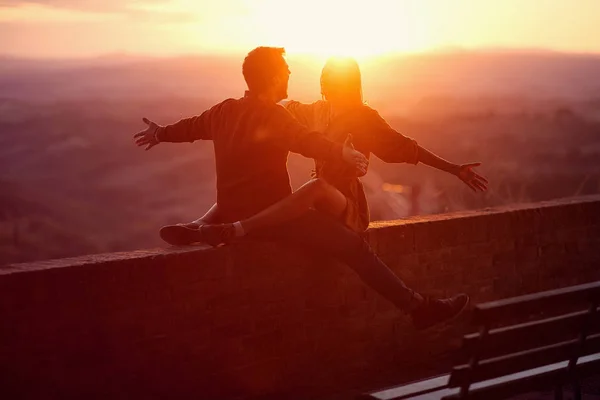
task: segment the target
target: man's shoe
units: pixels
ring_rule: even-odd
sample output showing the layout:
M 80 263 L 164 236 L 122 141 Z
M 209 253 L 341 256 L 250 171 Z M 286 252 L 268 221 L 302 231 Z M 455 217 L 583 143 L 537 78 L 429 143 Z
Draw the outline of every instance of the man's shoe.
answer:
M 465 294 L 459 294 L 452 297 L 443 299 L 438 299 L 429 297 L 425 297 L 424 302 L 411 312 L 413 324 L 417 330 L 423 330 L 455 319 L 466 309 L 469 303 L 469 296 Z
M 214 247 L 216 247 L 221 244 L 227 244 L 231 243 L 234 239 L 236 234 L 234 225 L 231 222 L 226 224 L 212 224 L 202 225 L 199 229 L 202 235 L 203 241 L 204 241 Z
M 193 228 L 191 224 L 179 224 L 177 225 L 170 225 L 162 227 L 159 232 L 160 237 L 166 242 L 172 245 L 178 246 L 187 245 L 197 242 L 203 242 L 202 232 L 197 228 Z

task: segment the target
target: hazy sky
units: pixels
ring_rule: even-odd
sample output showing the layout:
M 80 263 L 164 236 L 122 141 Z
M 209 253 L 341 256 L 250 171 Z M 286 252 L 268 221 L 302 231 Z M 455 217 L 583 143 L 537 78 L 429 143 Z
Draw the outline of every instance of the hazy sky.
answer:
M 400 51 L 423 51 L 446 47 L 478 48 L 484 47 L 535 48 L 577 52 L 600 52 L 600 0 L 292 0 L 0 0 L 0 53 L 31 57 L 78 57 L 114 53 L 127 53 L 161 55 L 189 53 L 216 52 L 234 53 L 245 52 L 258 45 L 278 45 L 286 47 L 288 53 L 345 54 L 357 56 Z

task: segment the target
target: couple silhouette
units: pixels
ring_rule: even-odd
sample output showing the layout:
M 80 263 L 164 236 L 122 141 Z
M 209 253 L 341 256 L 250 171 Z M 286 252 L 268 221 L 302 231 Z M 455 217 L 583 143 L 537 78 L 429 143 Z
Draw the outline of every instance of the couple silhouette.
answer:
M 364 282 L 410 317 L 415 327 L 420 330 L 454 319 L 468 306 L 469 298 L 465 293 L 445 298 L 438 298 L 422 294 L 410 288 L 381 261 L 361 235 L 369 226 L 369 209 L 360 177 L 367 173 L 371 153 L 388 163 L 422 163 L 455 175 L 474 191 L 486 191 L 488 181 L 474 170 L 480 163 L 454 164 L 441 158 L 391 128 L 383 118 L 363 101 L 361 74 L 357 62 L 350 58 L 331 58 L 324 65 L 320 79 L 322 100 L 309 104 L 292 101 L 279 105 L 287 96 L 290 73 L 283 48 L 257 47 L 244 58 L 242 72 L 248 89 L 242 98 L 228 99 L 197 115 L 164 127 L 144 118 L 147 128 L 133 136 L 136 144 L 148 150 L 163 142 L 192 142 L 196 140 L 211 140 L 214 146 L 217 180 L 217 201 L 206 214 L 192 222 L 166 226 L 160 229 L 160 237 L 171 245 L 185 245 L 202 242 L 217 246 L 248 238 L 284 242 L 323 257 L 332 257 L 350 266 Z M 316 160 L 312 179 L 295 191 L 291 188 L 286 161 L 290 151 Z

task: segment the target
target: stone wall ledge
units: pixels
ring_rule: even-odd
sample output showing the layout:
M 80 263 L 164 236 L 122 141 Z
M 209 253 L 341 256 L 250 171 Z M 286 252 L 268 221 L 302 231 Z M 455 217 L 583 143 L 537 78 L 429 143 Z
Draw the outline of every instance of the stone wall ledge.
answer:
M 407 252 L 427 251 L 432 249 L 461 244 L 483 242 L 509 235 L 533 233 L 538 230 L 552 229 L 553 226 L 577 226 L 581 220 L 586 220 L 591 225 L 600 223 L 600 215 L 597 205 L 600 201 L 600 194 L 547 201 L 440 214 L 408 217 L 403 219 L 372 222 L 364 236 L 376 250 L 379 242 L 385 242 L 385 236 L 393 233 L 396 250 Z M 58 268 L 99 265 L 115 265 L 126 263 L 175 259 L 180 256 L 197 257 L 199 261 L 206 257 L 211 261 L 226 255 L 231 249 L 244 244 L 238 244 L 216 248 L 201 244 L 188 246 L 156 248 L 132 251 L 95 254 L 75 257 L 5 265 L 0 267 L 0 276 L 18 273 L 28 273 Z M 266 251 L 272 251 L 272 243 L 255 243 L 251 246 L 265 246 Z M 211 265 L 203 263 L 206 267 Z

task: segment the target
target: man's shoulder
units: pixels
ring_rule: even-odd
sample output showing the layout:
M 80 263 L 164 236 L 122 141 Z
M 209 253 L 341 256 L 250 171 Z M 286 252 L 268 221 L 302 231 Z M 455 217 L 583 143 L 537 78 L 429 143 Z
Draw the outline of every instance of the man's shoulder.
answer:
M 231 105 L 237 102 L 239 99 L 232 98 L 228 98 L 216 104 L 205 110 L 207 114 L 214 114 L 219 112 L 225 108 L 227 108 Z
M 221 108 L 226 107 L 230 105 L 236 104 L 242 100 L 241 98 L 228 98 L 213 106 L 216 107 Z

